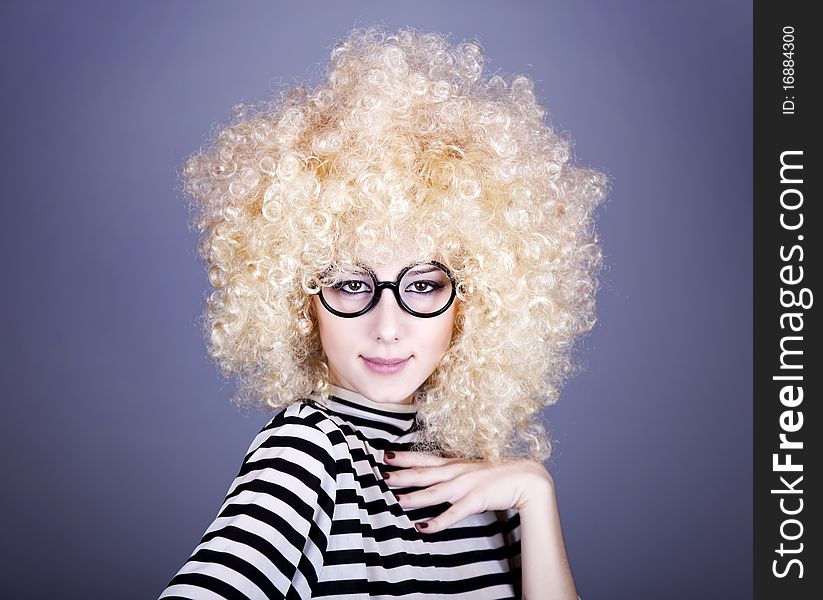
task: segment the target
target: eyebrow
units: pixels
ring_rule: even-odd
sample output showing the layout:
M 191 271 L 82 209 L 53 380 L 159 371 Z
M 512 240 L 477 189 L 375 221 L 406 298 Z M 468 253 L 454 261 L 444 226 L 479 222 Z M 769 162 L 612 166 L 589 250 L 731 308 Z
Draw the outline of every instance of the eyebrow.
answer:
M 419 266 L 419 268 L 413 268 L 409 270 L 409 273 L 414 274 L 423 274 L 438 270 L 440 269 L 437 266 L 428 264 L 424 264 Z
M 407 274 L 418 275 L 440 270 L 437 266 L 429 263 L 421 263 L 416 266 L 410 268 Z M 373 268 L 363 263 L 359 263 L 353 266 L 357 269 L 362 269 L 365 271 L 370 271 L 376 274 Z M 396 278 L 399 273 L 399 271 L 394 277 Z

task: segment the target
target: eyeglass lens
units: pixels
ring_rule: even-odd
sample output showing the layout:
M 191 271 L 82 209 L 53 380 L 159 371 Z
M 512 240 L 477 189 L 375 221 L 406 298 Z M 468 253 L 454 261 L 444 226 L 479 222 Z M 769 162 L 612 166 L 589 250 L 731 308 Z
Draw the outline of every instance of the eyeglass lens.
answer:
M 435 313 L 443 308 L 450 300 L 452 293 L 452 283 L 449 275 L 436 265 L 422 264 L 413 267 L 405 273 L 399 283 L 399 289 L 402 302 L 412 311 L 423 314 Z M 338 272 L 331 281 L 323 282 L 322 293 L 325 300 L 333 309 L 342 313 L 352 314 L 361 311 L 371 302 L 374 295 L 374 280 L 368 271 L 360 267 L 348 267 Z

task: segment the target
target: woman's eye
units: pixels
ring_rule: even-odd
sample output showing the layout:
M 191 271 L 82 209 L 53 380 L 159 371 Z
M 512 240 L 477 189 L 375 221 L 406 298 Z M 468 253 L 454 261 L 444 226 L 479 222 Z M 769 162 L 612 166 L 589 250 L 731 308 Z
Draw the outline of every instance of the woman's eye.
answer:
M 357 293 L 365 290 L 366 287 L 363 281 L 350 280 L 352 281 L 346 281 L 341 283 L 340 287 L 344 292 L 353 293 Z
M 419 281 L 412 282 L 410 286 L 407 290 L 412 292 L 419 293 L 429 293 L 436 290 L 441 288 L 442 286 L 434 282 L 426 281 L 423 280 Z

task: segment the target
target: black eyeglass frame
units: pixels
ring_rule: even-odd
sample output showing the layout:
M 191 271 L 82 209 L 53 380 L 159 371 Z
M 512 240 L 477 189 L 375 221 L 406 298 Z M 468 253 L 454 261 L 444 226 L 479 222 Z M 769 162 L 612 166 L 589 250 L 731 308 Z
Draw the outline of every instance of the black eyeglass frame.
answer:
M 436 261 L 430 261 L 411 264 L 402 269 L 394 282 L 388 281 L 378 281 L 376 275 L 372 269 L 362 264 L 357 265 L 364 269 L 370 276 L 374 283 L 372 299 L 364 308 L 354 313 L 344 313 L 336 310 L 329 305 L 323 296 L 322 289 L 321 285 L 318 293 L 321 303 L 331 313 L 342 318 L 355 318 L 368 312 L 379 302 L 384 288 L 391 289 L 398 304 L 402 309 L 413 316 L 420 318 L 431 318 L 439 315 L 446 311 L 452 304 L 456 295 L 457 283 L 450 270 L 444 265 Z M 408 271 L 413 268 L 428 264 L 433 265 L 441 269 L 448 276 L 452 286 L 450 298 L 442 308 L 432 313 L 420 313 L 411 309 L 403 302 L 399 287 L 399 283 Z

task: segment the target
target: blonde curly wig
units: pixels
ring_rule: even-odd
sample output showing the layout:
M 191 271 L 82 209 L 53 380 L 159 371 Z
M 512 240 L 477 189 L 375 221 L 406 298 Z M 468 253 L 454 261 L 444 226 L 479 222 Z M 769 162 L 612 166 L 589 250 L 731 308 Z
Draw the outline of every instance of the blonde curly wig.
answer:
M 325 358 L 310 305 L 321 272 L 333 265 L 389 261 L 399 250 L 425 261 L 436 257 L 452 271 L 459 282 L 453 341 L 439 366 L 416 393 L 421 448 L 438 448 L 446 455 L 493 460 L 518 457 L 547 459 L 551 446 L 539 418 L 539 409 L 556 401 L 563 381 L 572 373 L 572 343 L 595 324 L 595 298 L 601 255 L 592 215 L 608 184 L 603 173 L 571 165 L 571 142 L 547 123 L 528 76 L 484 76 L 484 55 L 477 41 L 450 45 L 446 36 L 406 28 L 393 32 L 381 25 L 354 29 L 332 49 L 328 68 L 316 85 L 292 87 L 259 105 L 236 105 L 232 120 L 214 131 L 207 145 L 186 160 L 183 176 L 184 191 L 194 200 L 192 225 L 201 232 L 199 249 L 213 286 L 202 320 L 210 354 L 224 375 L 237 377 L 236 405 L 278 408 L 314 393 L 323 397 L 329 388 Z

